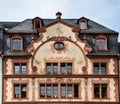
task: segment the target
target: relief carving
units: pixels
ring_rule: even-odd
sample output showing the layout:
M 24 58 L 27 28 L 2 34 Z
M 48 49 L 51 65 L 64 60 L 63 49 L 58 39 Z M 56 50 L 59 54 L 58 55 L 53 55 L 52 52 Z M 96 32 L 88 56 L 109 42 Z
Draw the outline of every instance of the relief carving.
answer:
M 33 52 L 35 50 L 33 44 L 32 44 L 28 46 L 27 51 L 29 52 Z

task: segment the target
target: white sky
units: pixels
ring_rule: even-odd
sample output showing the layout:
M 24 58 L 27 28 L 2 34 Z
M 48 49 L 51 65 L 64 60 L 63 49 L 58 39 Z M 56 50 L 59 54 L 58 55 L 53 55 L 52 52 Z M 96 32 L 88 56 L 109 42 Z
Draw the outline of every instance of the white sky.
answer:
M 79 18 L 83 16 L 92 20 L 107 27 L 120 33 L 120 0 L 0 0 L 0 21 L 22 21 L 28 18 L 33 18 L 37 16 L 41 17 L 42 18 L 56 18 L 55 15 L 56 12 L 60 11 L 62 14 L 62 18 Z M 119 37 L 119 42 L 120 40 L 120 35 Z

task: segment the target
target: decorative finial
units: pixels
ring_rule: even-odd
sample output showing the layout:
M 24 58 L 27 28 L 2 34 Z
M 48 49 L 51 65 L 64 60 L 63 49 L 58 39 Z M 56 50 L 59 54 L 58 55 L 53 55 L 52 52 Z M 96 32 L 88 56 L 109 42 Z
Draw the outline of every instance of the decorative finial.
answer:
M 56 19 L 61 19 L 61 17 L 62 13 L 58 11 L 56 14 Z

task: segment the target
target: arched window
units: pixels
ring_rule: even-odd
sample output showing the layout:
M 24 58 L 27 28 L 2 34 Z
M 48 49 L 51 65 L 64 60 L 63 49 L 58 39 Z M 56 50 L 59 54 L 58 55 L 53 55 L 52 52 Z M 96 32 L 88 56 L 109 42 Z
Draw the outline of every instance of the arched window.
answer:
M 95 37 L 95 45 L 96 51 L 107 51 L 108 50 L 107 45 L 107 36 L 101 34 Z
M 21 39 L 20 39 L 14 38 L 16 39 L 12 39 L 12 50 L 21 50 L 22 49 L 21 46 Z
M 11 51 L 23 51 L 23 37 L 19 34 L 15 34 L 11 35 L 10 39 L 10 43 Z
M 101 38 L 100 38 L 96 40 L 97 49 L 101 49 L 104 50 L 105 48 L 105 39 Z

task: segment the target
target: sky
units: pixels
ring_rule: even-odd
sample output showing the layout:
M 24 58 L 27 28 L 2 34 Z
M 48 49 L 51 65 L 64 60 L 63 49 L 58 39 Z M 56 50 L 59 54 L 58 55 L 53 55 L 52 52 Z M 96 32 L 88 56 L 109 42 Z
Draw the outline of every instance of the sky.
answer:
M 120 0 L 0 0 L 0 21 L 23 21 L 28 18 L 32 18 L 30 19 L 37 17 L 37 16 L 41 18 L 56 18 L 55 14 L 59 11 L 62 13 L 62 18 L 76 18 L 76 19 L 84 16 L 85 17 L 94 21 L 104 26 L 116 31 L 120 33 Z M 120 40 L 120 35 L 119 37 L 119 42 Z

